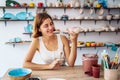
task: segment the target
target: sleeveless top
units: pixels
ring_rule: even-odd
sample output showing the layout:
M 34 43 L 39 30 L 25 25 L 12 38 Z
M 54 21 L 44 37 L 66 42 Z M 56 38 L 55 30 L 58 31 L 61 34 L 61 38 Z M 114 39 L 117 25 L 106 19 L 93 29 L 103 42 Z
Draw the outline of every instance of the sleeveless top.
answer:
M 42 37 L 39 37 L 40 47 L 40 54 L 42 59 L 45 64 L 50 64 L 51 63 L 56 59 L 64 59 L 63 45 L 60 35 L 61 34 L 57 34 L 57 35 L 58 49 L 55 51 L 51 51 L 46 48 L 44 43 L 43 42 Z M 65 60 L 64 62 L 63 60 L 63 63 L 60 65 L 64 65 Z M 51 45 L 51 47 L 52 47 L 52 46 Z

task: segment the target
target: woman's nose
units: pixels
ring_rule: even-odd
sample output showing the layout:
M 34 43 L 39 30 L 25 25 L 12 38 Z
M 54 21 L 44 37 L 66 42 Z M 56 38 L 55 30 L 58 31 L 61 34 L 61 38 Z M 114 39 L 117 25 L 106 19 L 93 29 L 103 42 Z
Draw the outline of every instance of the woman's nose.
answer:
M 53 26 L 49 25 L 49 29 L 53 29 Z

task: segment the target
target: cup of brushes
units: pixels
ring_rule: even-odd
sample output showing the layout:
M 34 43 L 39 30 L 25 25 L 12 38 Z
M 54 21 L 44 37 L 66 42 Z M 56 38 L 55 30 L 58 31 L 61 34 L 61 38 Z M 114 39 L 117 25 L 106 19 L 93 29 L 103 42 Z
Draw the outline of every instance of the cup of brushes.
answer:
M 102 62 L 103 60 L 104 70 L 104 79 L 107 80 L 119 80 L 120 77 L 118 76 L 120 76 L 118 68 L 119 68 L 120 64 L 119 54 L 120 48 L 117 48 L 117 50 L 114 58 L 111 62 L 110 59 L 110 58 L 108 54 L 103 55 L 103 56 L 102 60 L 103 58 Z

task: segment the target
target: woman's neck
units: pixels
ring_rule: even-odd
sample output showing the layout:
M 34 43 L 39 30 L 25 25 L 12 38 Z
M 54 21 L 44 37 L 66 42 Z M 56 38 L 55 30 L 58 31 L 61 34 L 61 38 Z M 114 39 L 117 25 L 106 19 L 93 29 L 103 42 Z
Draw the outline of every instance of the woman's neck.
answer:
M 43 36 L 43 38 L 42 36 L 43 40 L 48 41 L 54 40 L 55 36 L 56 35 L 51 35 L 53 36 Z

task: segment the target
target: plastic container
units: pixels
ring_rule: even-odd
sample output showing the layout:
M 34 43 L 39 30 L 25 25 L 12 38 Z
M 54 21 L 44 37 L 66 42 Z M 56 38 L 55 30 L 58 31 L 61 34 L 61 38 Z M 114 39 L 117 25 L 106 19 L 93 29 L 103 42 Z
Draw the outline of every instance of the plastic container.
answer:
M 91 76 L 92 76 L 92 67 L 93 65 L 97 65 L 98 61 L 98 55 L 96 54 L 83 54 L 82 57 L 82 61 L 83 69 L 86 75 L 87 74 Z

